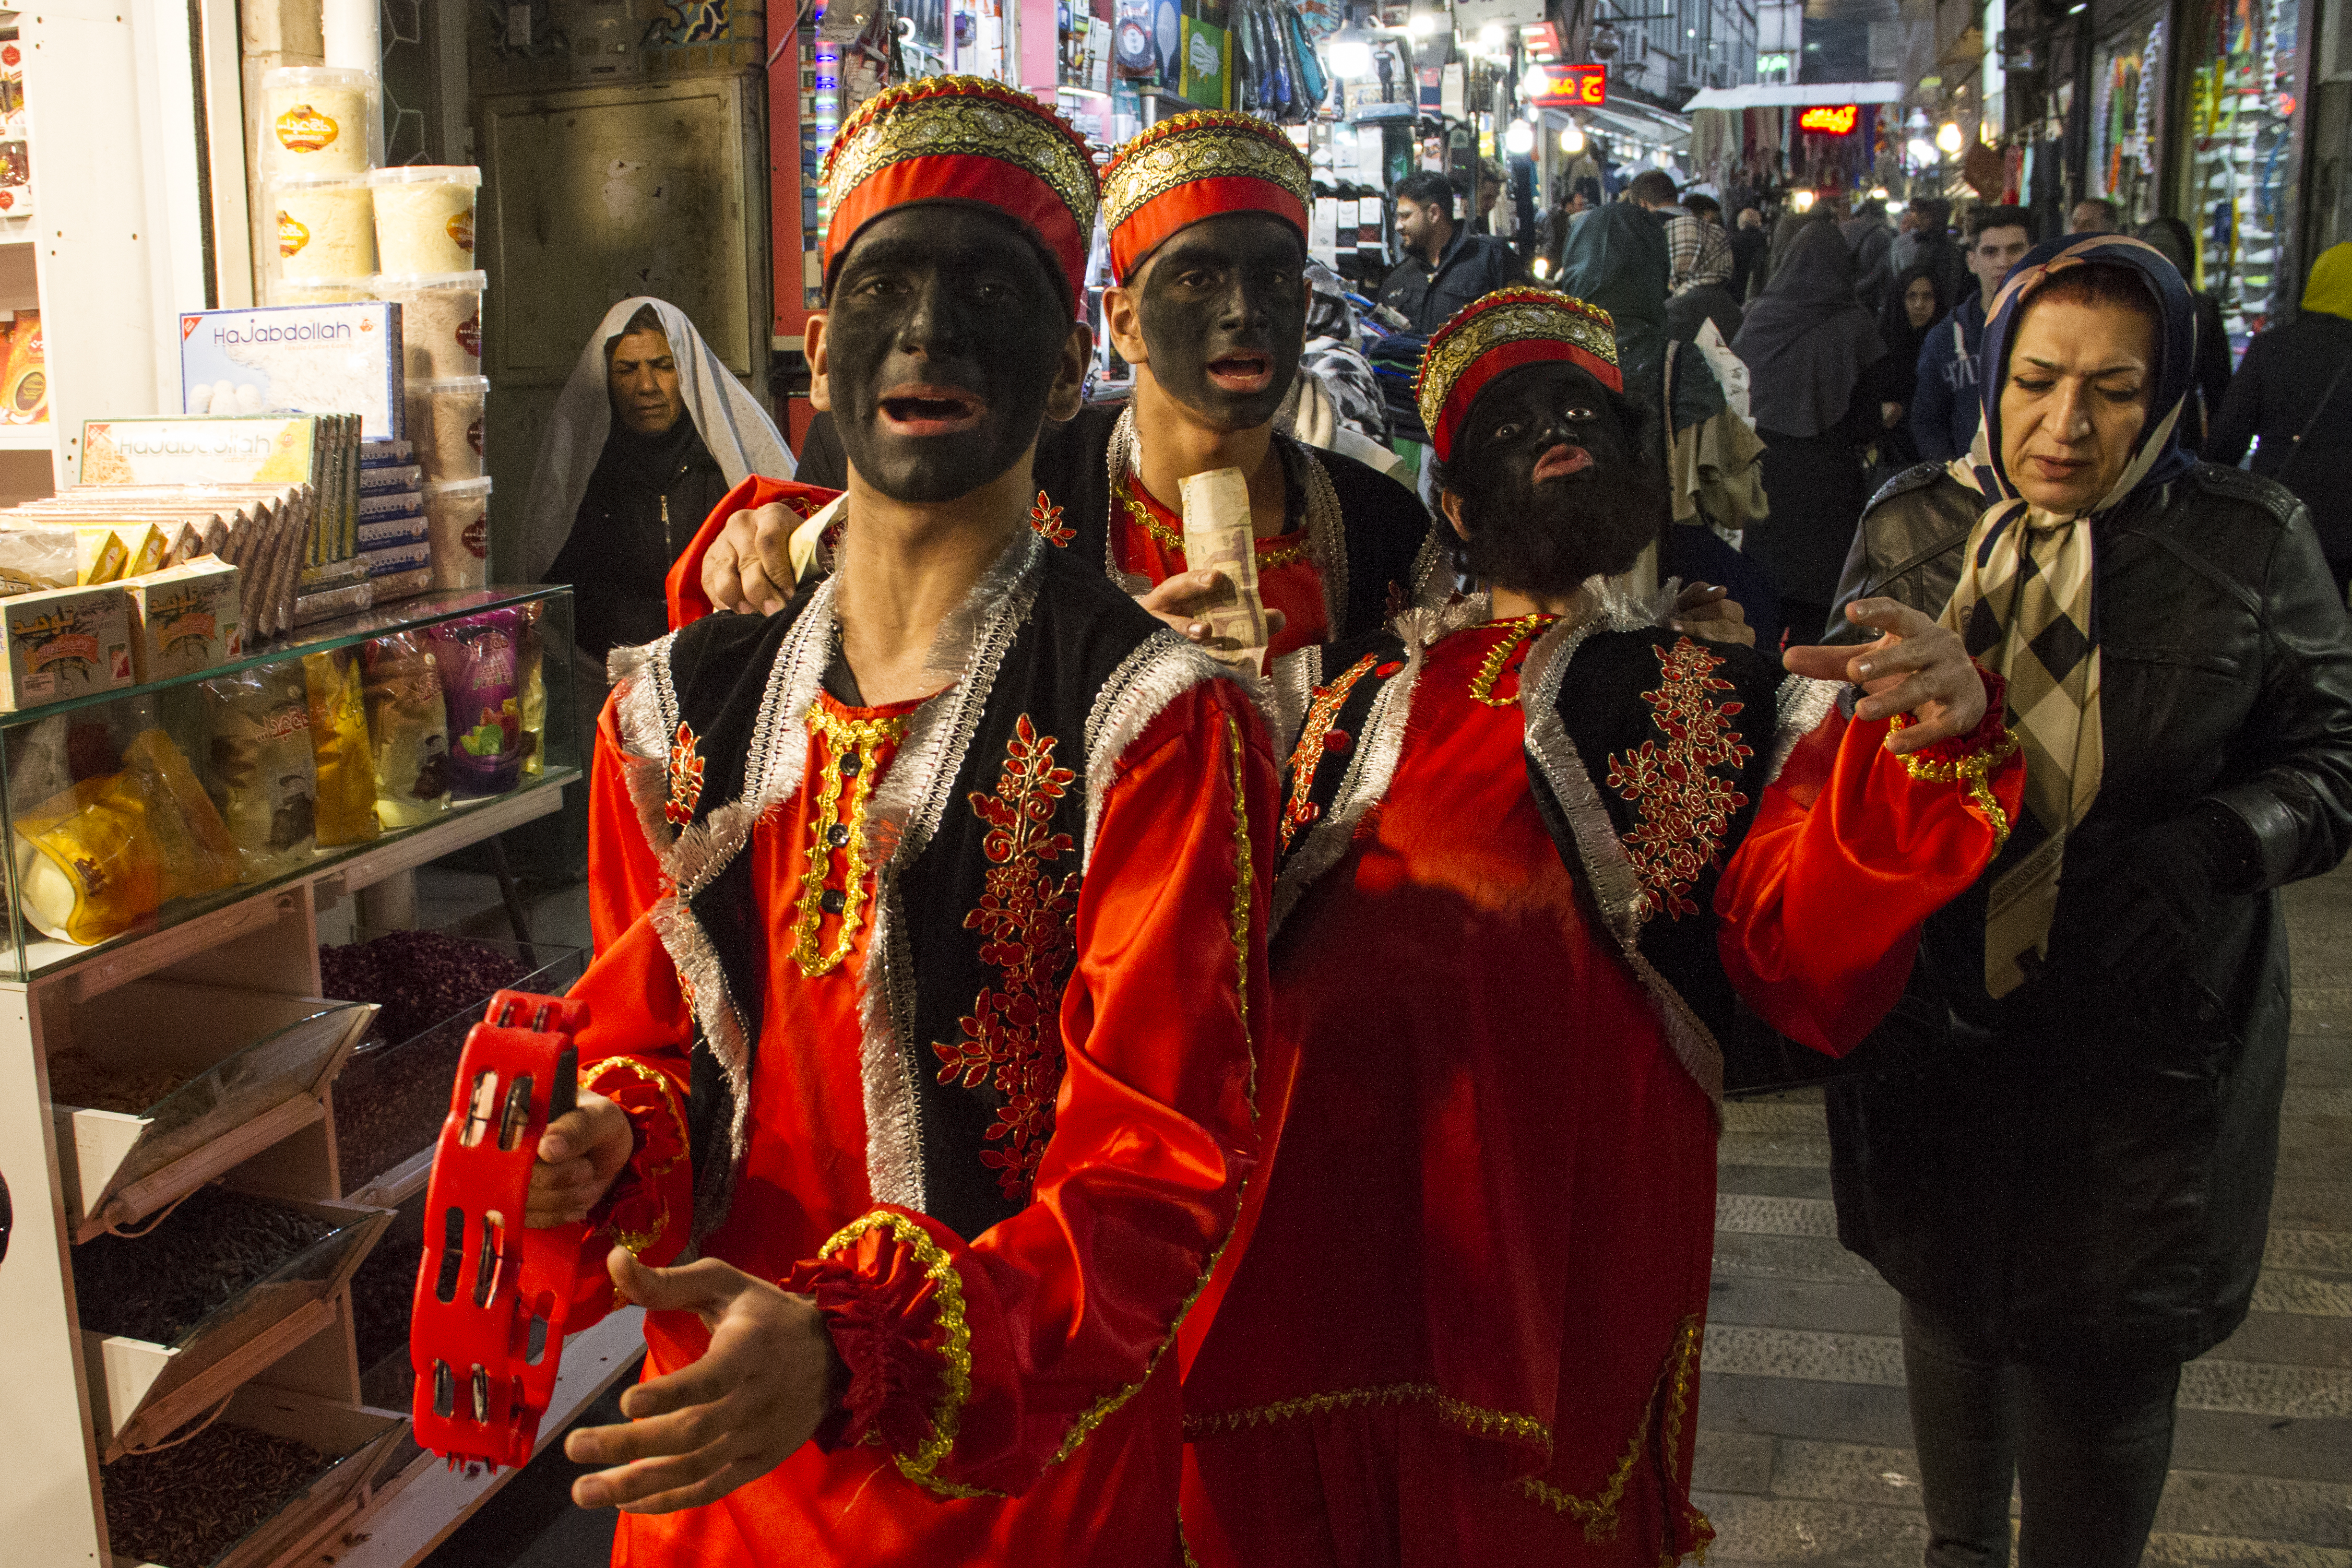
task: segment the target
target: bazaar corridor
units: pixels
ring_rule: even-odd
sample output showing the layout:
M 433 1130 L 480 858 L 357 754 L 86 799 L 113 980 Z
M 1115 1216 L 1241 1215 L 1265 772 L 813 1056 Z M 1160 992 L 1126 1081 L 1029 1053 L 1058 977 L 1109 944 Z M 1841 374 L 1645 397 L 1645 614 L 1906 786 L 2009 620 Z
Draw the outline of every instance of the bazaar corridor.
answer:
M 1695 1497 L 1720 1532 L 1708 1562 L 1717 1568 L 1799 1563 L 1863 1568 L 1916 1563 L 1927 1538 L 1904 1394 L 1895 1293 L 1835 1240 L 1827 1140 L 1818 1092 L 1730 1107 L 1723 1145 L 1714 1279 L 1706 1347 Z M 2251 1317 L 2231 1340 L 2185 1370 L 2172 1471 L 2144 1563 L 2153 1568 L 2352 1568 L 2352 868 L 2285 889 L 2294 959 L 2294 1035 L 2268 1246 Z

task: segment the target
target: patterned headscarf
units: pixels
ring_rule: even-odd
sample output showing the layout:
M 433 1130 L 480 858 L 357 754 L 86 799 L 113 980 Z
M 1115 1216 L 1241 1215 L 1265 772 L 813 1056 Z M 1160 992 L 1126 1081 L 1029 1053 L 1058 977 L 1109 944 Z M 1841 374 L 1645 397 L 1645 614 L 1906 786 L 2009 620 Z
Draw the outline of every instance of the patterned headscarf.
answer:
M 822 180 L 833 208 L 822 251 L 826 277 L 866 225 L 899 206 L 924 201 L 965 201 L 992 207 L 1026 226 L 1060 267 L 1075 318 L 1082 316 L 1086 264 L 1101 190 L 1082 135 L 1024 92 L 982 78 L 941 74 L 887 88 L 860 106 L 843 125 L 823 165 Z
M 2171 262 L 2143 241 L 2111 234 L 2060 238 L 2035 247 L 2010 274 L 1994 301 L 1979 355 L 1981 425 L 1969 464 L 1990 501 L 1972 531 L 1958 584 L 1941 622 L 1960 633 L 1971 656 L 2005 677 L 2012 727 L 2027 752 L 2026 805 L 1999 865 L 1989 901 L 1985 981 L 1995 997 L 2015 989 L 2047 950 L 2067 832 L 2084 818 L 2099 790 L 2103 764 L 2099 653 L 2093 617 L 2094 522 L 2145 488 L 2167 484 L 2194 465 L 2178 440 L 2178 427 L 2192 382 L 2195 327 L 2190 292 Z M 2032 296 L 2053 277 L 2092 261 L 2121 265 L 2139 275 L 2158 310 L 2158 353 L 2146 426 L 2115 486 L 2094 507 L 2074 515 L 2052 514 L 2027 503 L 2006 468 L 1999 406 L 2014 336 Z

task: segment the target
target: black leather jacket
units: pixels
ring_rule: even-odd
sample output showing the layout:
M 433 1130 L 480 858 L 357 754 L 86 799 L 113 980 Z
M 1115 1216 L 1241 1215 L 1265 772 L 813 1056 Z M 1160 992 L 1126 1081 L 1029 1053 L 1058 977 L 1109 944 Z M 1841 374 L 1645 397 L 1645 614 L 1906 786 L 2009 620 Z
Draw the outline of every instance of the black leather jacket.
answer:
M 1996 1002 L 1982 981 L 1986 879 L 1928 922 L 1912 984 L 1949 1019 L 1949 1039 L 1914 1069 L 1831 1089 L 1830 1116 L 1841 1238 L 1906 1294 L 1989 1325 L 2023 1359 L 2187 1359 L 2227 1338 L 2245 1315 L 2264 1246 L 2290 1018 L 2287 940 L 2276 889 L 2337 866 L 2352 839 L 2352 632 L 2304 506 L 2281 487 L 2246 472 L 2202 465 L 2097 523 L 2095 614 L 2102 660 L 2103 775 L 2097 801 L 2069 837 L 2048 965 L 2022 988 Z M 2212 902 L 2186 963 L 2156 983 L 2126 990 L 2098 971 L 2085 952 L 2110 903 L 2098 868 L 2148 830 L 2210 801 L 2236 814 L 2260 849 L 2250 876 Z M 1936 615 L 1948 598 L 1977 497 L 1928 467 L 1892 480 L 1864 516 L 1840 602 L 1870 589 Z

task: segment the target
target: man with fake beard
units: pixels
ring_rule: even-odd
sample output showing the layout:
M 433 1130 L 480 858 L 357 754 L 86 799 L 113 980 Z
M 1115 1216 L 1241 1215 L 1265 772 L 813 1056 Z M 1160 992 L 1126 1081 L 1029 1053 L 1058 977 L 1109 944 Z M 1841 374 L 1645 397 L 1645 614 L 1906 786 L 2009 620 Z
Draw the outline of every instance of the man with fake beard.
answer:
M 623 1508 L 616 1563 L 791 1568 L 835 1563 L 1176 1564 L 1181 1392 L 1166 1346 L 1231 1228 L 1256 1147 L 1250 1031 L 1265 1015 L 1262 942 L 1275 790 L 1268 746 L 1243 690 L 1085 563 L 1045 542 L 1029 466 L 1041 419 L 1075 405 L 1089 339 L 1073 319 L 1098 187 L 1080 137 L 1022 93 L 977 79 L 940 76 L 883 91 L 846 122 L 828 160 L 827 310 L 808 323 L 814 398 L 836 413 L 851 468 L 834 570 L 772 617 L 711 616 L 614 660 L 622 682 L 601 721 L 595 787 L 614 834 L 607 908 L 636 910 L 574 990 L 594 1018 L 580 1037 L 581 1103 L 542 1139 L 528 1217 L 534 1227 L 586 1218 L 574 1321 L 628 1300 L 648 1308 L 646 1379 L 622 1397 L 626 1424 L 572 1433 L 579 1504 Z
M 1417 395 L 1442 462 L 1441 508 L 1482 591 L 1465 605 L 1302 657 L 1320 668 L 1292 759 L 1274 910 L 1278 931 L 1268 1055 L 1296 1064 L 1278 1148 L 1236 1241 L 1238 1269 L 1212 1285 L 1191 1322 L 1207 1327 L 1186 1379 L 1186 1537 L 1202 1565 L 1673 1563 L 1712 1535 L 1688 1500 L 1700 1344 L 1710 1269 L 1722 1033 L 1738 997 L 1803 1044 L 1834 1055 L 1852 1047 L 1898 996 L 1921 920 L 1978 877 L 2018 806 L 2022 773 L 1993 682 L 1927 617 L 1882 600 L 1857 610 L 1882 635 L 1864 650 L 1793 649 L 1783 671 L 1750 647 L 1702 646 L 1611 596 L 1604 584 L 1653 537 L 1667 496 L 1622 395 L 1610 318 L 1568 295 L 1529 289 L 1493 294 L 1458 314 L 1430 342 Z M 1861 679 L 1866 696 L 1812 676 Z
M 1104 173 L 1104 210 L 1116 286 L 1103 296 L 1107 331 L 1135 371 L 1135 396 L 1126 410 L 1087 409 L 1041 445 L 1039 482 L 1062 519 L 1054 542 L 1102 567 L 1173 627 L 1198 639 L 1207 629 L 1193 618 L 1224 589 L 1220 575 L 1186 570 L 1178 486 L 1192 474 L 1238 467 L 1249 483 L 1263 597 L 1283 620 L 1271 646 L 1275 654 L 1372 630 L 1423 590 L 1443 593 L 1438 553 L 1425 511 L 1411 490 L 1360 463 L 1277 434 L 1272 422 L 1299 369 L 1311 289 L 1304 272 L 1311 168 L 1277 127 L 1247 115 L 1203 110 L 1167 119 L 1123 146 Z M 768 481 L 753 481 L 724 500 L 689 556 L 693 574 L 673 576 L 673 600 L 687 616 L 712 607 L 772 610 L 807 567 L 823 530 Z M 824 483 L 823 464 L 811 460 L 803 479 Z

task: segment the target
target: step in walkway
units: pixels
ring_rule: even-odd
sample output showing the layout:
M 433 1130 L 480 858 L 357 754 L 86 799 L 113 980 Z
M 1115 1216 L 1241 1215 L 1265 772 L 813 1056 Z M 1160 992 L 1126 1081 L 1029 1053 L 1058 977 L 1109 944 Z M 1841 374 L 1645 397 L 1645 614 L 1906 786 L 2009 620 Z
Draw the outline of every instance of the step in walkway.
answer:
M 1698 1500 L 1719 1532 L 1707 1561 L 1717 1568 L 1803 1564 L 1830 1568 L 1906 1568 L 1920 1562 L 1927 1538 L 1903 1384 L 1896 1298 L 1869 1267 L 1837 1245 L 1821 1098 L 1814 1092 L 1729 1107 L 1723 1141 L 1713 1288 L 1704 1359 L 1696 1470 Z M 2294 1038 L 2272 1227 L 2251 1318 L 2231 1339 L 2185 1370 L 2174 1465 L 2144 1568 L 2352 1568 L 2352 872 L 2341 872 L 2287 890 L 2295 974 Z

